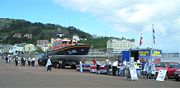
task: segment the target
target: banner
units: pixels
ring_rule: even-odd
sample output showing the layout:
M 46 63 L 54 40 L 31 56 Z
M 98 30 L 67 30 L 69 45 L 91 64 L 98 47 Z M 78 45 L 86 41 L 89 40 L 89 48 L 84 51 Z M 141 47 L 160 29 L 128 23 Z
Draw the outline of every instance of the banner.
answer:
M 152 52 L 152 56 L 155 57 L 161 57 L 161 51 L 159 50 L 153 50 Z
M 156 81 L 164 81 L 164 80 L 166 76 L 167 70 L 159 70 L 158 73 L 158 77 L 157 75 Z
M 151 57 L 152 55 L 152 61 L 156 64 L 160 63 L 161 59 L 161 51 L 159 50 L 153 50 L 152 53 Z
M 140 58 L 141 62 L 145 62 L 147 58 L 148 60 L 150 57 L 150 51 L 148 50 L 140 50 L 139 53 L 139 60 Z
M 135 68 L 131 68 L 130 70 L 130 74 L 131 80 L 138 80 L 138 78 L 137 73 Z

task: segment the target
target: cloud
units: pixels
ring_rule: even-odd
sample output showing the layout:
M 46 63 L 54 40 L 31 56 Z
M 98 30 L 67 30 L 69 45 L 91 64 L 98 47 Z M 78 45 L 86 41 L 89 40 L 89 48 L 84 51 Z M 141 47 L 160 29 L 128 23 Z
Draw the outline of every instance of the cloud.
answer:
M 151 33 L 152 27 L 152 23 L 155 24 L 155 28 L 157 37 L 161 37 L 161 40 L 157 40 L 160 41 L 169 40 L 168 42 L 174 42 L 170 40 L 177 40 L 176 41 L 179 45 L 180 43 L 180 25 L 180 10 L 179 12 L 180 4 L 180 0 L 172 0 L 174 1 L 168 0 L 54 0 L 54 2 L 62 6 L 84 13 L 88 13 L 110 26 L 112 29 L 118 32 L 130 32 L 128 33 L 137 32 L 137 33 L 142 32 Z M 172 35 L 174 36 L 169 36 Z

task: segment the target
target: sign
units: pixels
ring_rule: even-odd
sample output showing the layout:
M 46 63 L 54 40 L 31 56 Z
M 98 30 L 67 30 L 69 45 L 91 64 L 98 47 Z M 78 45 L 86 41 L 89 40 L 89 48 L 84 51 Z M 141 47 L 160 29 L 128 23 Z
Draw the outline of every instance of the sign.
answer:
M 147 51 L 139 51 L 139 56 L 145 57 L 143 56 L 149 56 L 150 54 L 150 52 L 146 50 Z
M 130 51 L 122 51 L 122 62 L 126 61 L 129 62 L 130 58 Z
M 164 81 L 164 80 L 166 76 L 167 70 L 159 70 L 158 73 L 158 77 L 157 75 L 156 81 Z
M 160 61 L 161 55 L 161 51 L 159 50 L 153 50 L 152 53 L 151 57 L 152 55 L 152 61 L 156 64 L 160 63 L 161 59 Z
M 159 56 L 157 57 L 161 56 L 161 51 L 155 50 L 152 52 L 152 56 Z
M 137 73 L 135 68 L 131 68 L 130 70 L 130 74 L 131 80 L 138 80 L 138 78 Z
M 141 62 L 145 62 L 147 58 L 148 60 L 150 57 L 150 51 L 148 50 L 140 50 L 139 53 L 139 60 L 140 58 Z

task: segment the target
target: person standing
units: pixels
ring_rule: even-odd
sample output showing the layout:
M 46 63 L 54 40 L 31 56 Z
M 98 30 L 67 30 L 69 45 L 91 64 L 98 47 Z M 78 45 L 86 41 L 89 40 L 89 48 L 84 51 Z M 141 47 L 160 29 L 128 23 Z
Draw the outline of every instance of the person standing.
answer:
M 8 59 L 8 63 L 11 63 L 11 58 L 12 58 L 9 54 Z
M 80 63 L 80 72 L 83 72 L 83 65 L 81 60 Z
M 31 58 L 29 56 L 28 61 L 28 66 L 30 66 L 31 62 Z
M 25 66 L 26 62 L 26 58 L 23 58 L 23 66 Z
M 98 60 L 94 59 L 92 61 L 92 65 L 96 65 L 96 61 Z
M 6 63 L 8 63 L 8 57 L 7 56 L 5 57 Z
M 31 62 L 33 67 L 35 66 L 35 57 L 33 57 Z
M 23 66 L 24 60 L 22 56 L 21 59 L 21 66 Z
M 100 63 L 97 58 L 96 63 L 96 73 L 99 74 L 100 74 Z
M 15 57 L 15 66 L 19 65 L 18 64 L 18 59 L 19 58 Z
M 117 60 L 113 62 L 112 67 L 112 72 L 113 76 L 117 76 L 116 75 L 118 64 L 118 60 Z
M 52 69 L 51 68 L 52 65 L 51 60 L 49 57 L 46 64 L 47 71 L 50 71 L 50 73 Z
M 143 69 L 143 74 L 145 77 L 146 79 L 148 76 L 150 66 L 148 58 L 147 60 L 146 58 L 146 62 Z
M 150 61 L 150 63 L 149 70 L 150 70 L 148 75 L 148 79 L 151 78 L 151 79 L 155 79 L 156 75 L 155 63 L 152 61 Z
M 111 61 L 110 63 L 109 59 L 105 59 L 107 60 L 105 61 L 106 63 L 105 62 L 106 66 L 107 74 L 110 74 L 111 65 Z

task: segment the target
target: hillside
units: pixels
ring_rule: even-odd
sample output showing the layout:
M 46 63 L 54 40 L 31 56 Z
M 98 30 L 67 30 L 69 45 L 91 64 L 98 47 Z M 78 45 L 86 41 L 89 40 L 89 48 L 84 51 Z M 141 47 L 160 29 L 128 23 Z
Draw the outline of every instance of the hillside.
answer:
M 73 35 L 77 35 L 81 38 L 85 38 L 88 40 L 86 41 L 80 41 L 87 44 L 93 45 L 94 48 L 105 48 L 106 46 L 106 42 L 108 39 L 108 37 L 104 37 L 94 38 L 93 37 L 91 34 L 84 32 L 77 28 L 72 26 L 68 27 L 64 27 L 60 25 L 50 24 L 45 24 L 38 22 L 32 23 L 32 22 L 21 19 L 14 19 L 4 18 L 0 18 L 0 44 L 9 44 L 26 43 L 31 43 L 36 44 L 36 42 L 37 40 L 46 39 L 50 40 L 53 37 L 57 37 L 57 33 L 62 33 L 67 37 L 71 38 Z

